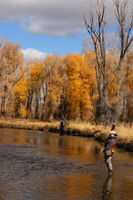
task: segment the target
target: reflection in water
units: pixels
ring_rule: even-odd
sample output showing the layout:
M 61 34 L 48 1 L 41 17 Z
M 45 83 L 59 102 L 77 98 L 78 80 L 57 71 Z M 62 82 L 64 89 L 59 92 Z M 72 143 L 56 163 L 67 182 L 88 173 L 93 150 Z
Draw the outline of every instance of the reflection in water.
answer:
M 101 147 L 101 145 L 89 139 L 82 138 L 70 136 L 60 136 L 57 134 L 45 133 L 45 134 L 41 132 L 37 132 L 33 134 L 33 131 L 21 130 L 14 129 L 16 130 L 8 129 L 1 129 L 0 136 L 0 143 L 5 144 L 15 144 L 19 145 L 26 144 L 36 145 L 40 147 L 42 152 L 46 153 L 46 152 L 51 155 L 66 156 L 75 157 L 73 158 L 80 157 L 81 157 L 81 161 L 83 156 L 85 156 L 89 158 L 89 160 L 93 158 L 93 159 L 97 160 L 96 156 L 99 156 L 99 152 Z M 91 155 L 91 150 L 94 154 L 95 152 L 95 157 Z M 87 162 L 88 164 L 88 160 L 86 160 Z
M 118 200 L 122 198 L 124 200 L 129 200 L 133 199 L 132 184 L 133 186 L 133 154 L 120 151 L 121 152 L 116 151 L 113 161 L 114 163 L 114 172 L 113 176 L 106 176 L 106 168 L 104 162 L 103 153 L 100 153 L 102 146 L 93 140 L 93 139 L 69 136 L 62 136 L 55 134 L 40 132 L 36 132 L 24 130 L 0 129 L 0 200 L 45 200 L 87 200 Z
M 102 196 L 102 200 L 111 200 L 111 194 L 112 190 L 111 192 L 112 188 L 112 175 L 107 175 L 107 177 L 105 183 L 103 185 Z

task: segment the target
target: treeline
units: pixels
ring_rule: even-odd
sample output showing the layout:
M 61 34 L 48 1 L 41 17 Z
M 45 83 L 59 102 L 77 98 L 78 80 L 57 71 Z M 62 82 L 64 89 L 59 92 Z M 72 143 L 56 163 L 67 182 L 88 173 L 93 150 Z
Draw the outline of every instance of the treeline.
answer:
M 29 61 L 25 63 L 19 46 L 9 41 L 1 41 L 0 56 L 0 115 L 17 118 L 37 119 L 45 121 L 60 120 L 67 120 L 88 121 L 100 123 L 100 118 L 101 112 L 99 112 L 99 82 L 97 81 L 96 66 L 97 64 L 94 51 L 87 52 L 84 54 L 70 54 L 64 57 L 57 55 L 50 55 L 43 61 Z M 117 120 L 121 122 L 132 123 L 133 119 L 133 52 L 131 51 L 126 54 L 123 64 L 124 66 L 121 74 L 123 82 L 122 83 L 124 92 L 122 92 L 123 104 L 121 116 Z M 106 100 L 110 111 L 110 114 L 105 117 L 108 119 L 105 123 L 109 123 L 116 120 L 116 108 L 120 102 L 116 95 L 119 88 L 118 77 L 118 73 L 116 73 L 116 63 L 118 62 L 118 58 L 113 51 L 110 50 L 107 57 L 106 66 L 108 78 L 108 82 L 107 93 L 108 95 Z

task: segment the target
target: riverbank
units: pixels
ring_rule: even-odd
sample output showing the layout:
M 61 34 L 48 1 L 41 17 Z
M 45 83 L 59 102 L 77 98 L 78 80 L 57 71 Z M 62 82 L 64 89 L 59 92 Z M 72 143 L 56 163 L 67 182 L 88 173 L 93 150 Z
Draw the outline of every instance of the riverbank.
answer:
M 102 142 L 106 139 L 110 130 L 110 127 L 106 126 L 98 125 L 87 123 L 79 122 L 81 123 L 72 122 L 68 122 L 65 127 L 65 134 L 77 136 L 88 137 L 94 137 L 96 141 Z M 60 130 L 60 123 L 59 121 L 55 122 L 43 122 L 35 120 L 14 119 L 10 118 L 0 118 L 0 128 L 9 128 L 20 129 L 44 131 L 46 130 L 52 132 L 59 132 Z M 118 134 L 119 140 L 117 146 L 118 148 L 122 148 L 128 151 L 129 151 L 133 152 L 133 127 L 126 127 L 122 125 L 118 125 L 120 126 L 117 126 L 116 131 Z

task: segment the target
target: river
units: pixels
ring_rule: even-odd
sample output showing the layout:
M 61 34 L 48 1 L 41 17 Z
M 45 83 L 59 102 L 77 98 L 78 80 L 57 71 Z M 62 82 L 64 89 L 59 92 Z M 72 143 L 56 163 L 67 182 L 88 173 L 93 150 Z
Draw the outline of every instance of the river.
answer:
M 125 152 L 121 150 L 116 150 L 113 158 L 114 174 L 110 176 L 107 175 L 107 170 L 103 160 L 102 145 L 92 139 L 72 136 L 61 136 L 57 134 L 43 132 L 2 128 L 0 131 L 0 200 L 121 200 L 133 200 L 133 153 Z

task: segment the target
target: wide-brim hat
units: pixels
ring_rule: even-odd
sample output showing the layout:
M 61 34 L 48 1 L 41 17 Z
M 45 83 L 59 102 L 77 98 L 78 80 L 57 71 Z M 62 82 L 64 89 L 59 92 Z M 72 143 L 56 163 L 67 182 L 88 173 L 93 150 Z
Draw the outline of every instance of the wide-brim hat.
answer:
M 115 131 L 111 131 L 110 130 L 109 135 L 112 134 L 116 134 L 116 132 Z

